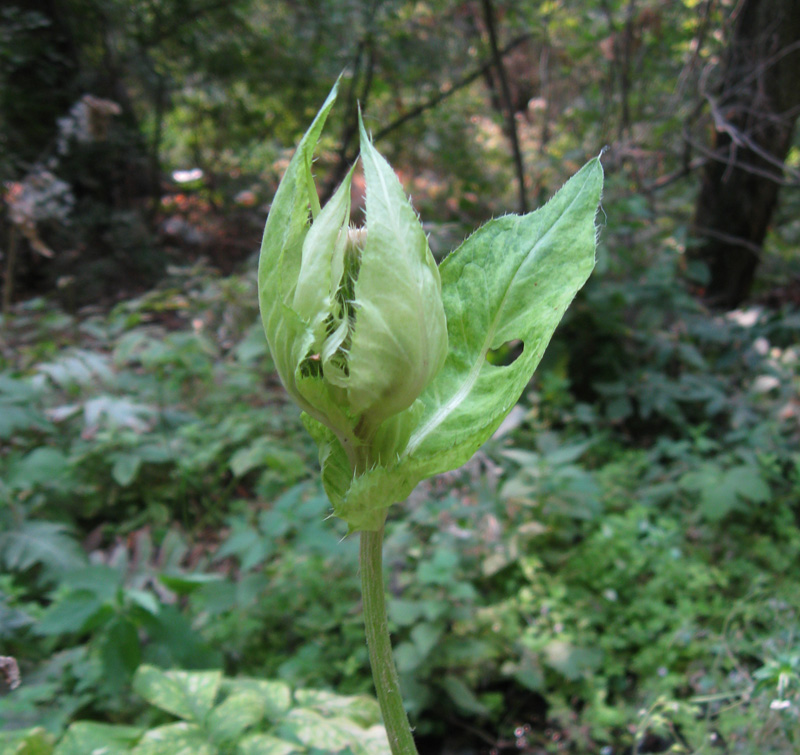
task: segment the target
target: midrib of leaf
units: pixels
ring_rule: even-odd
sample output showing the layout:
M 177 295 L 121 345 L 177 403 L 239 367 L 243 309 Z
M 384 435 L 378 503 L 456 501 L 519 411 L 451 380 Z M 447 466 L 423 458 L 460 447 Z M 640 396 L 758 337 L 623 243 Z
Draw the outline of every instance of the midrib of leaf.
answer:
M 478 356 L 462 384 L 452 397 L 439 408 L 417 430 L 412 433 L 402 457 L 410 457 L 425 440 L 466 398 L 472 390 L 485 364 L 486 355 L 494 338 L 509 292 L 523 265 L 536 251 L 550 234 L 559 222 L 571 209 L 580 196 L 586 184 L 586 180 L 564 210 L 553 221 L 546 231 L 537 240 L 526 255 L 522 256 L 506 287 L 500 304 L 497 308 Z M 547 204 L 540 209 L 545 210 Z
M 437 427 L 461 404 L 471 391 L 480 374 L 487 351 L 496 330 L 496 317 L 490 332 L 479 355 L 462 384 L 452 397 L 438 409 L 434 413 L 418 430 L 412 433 L 403 456 L 411 456 L 431 432 Z

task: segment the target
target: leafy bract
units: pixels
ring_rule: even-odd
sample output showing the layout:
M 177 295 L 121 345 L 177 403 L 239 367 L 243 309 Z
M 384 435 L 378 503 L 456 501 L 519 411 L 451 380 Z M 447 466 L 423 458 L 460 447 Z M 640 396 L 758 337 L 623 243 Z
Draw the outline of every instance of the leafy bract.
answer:
M 304 241 L 309 231 L 309 209 L 319 215 L 319 203 L 311 175 L 313 153 L 329 113 L 335 101 L 338 86 L 337 82 L 297 148 L 274 198 L 265 227 L 259 260 L 258 283 L 260 311 L 265 332 L 275 364 L 288 391 L 304 411 L 320 416 L 298 388 L 296 381 L 295 366 L 309 345 L 310 335 L 306 322 L 290 306 L 294 300 L 298 282 Z
M 429 247 L 426 235 L 393 170 L 372 144 L 360 121 L 361 152 L 366 186 L 367 235 L 358 278 L 355 284 L 356 324 L 349 360 L 350 372 L 358 392 L 350 402 L 357 413 L 371 406 L 369 434 L 388 418 L 410 407 L 425 387 L 439 371 L 447 355 L 447 335 L 439 272 Z
M 404 452 L 404 458 L 414 460 L 425 477 L 454 468 L 466 462 L 490 436 L 514 406 L 539 363 L 555 329 L 569 304 L 588 278 L 594 266 L 596 231 L 594 221 L 601 192 L 603 172 L 597 157 L 573 176 L 545 207 L 522 217 L 508 216 L 494 220 L 480 229 L 442 263 L 443 298 L 448 321 L 449 355 L 442 371 L 421 397 L 425 411 Z M 524 344 L 522 354 L 509 366 L 494 366 L 487 361 L 487 353 L 516 338 Z
M 442 294 L 447 321 L 449 352 L 443 367 L 409 412 L 418 413 L 405 448 L 392 463 L 375 467 L 355 479 L 347 475 L 346 455 L 334 436 L 318 427 L 314 434 L 320 446 L 323 480 L 337 516 L 346 520 L 352 531 L 381 527 L 387 506 L 406 497 L 421 479 L 456 468 L 466 462 L 492 434 L 518 400 L 538 364 L 564 312 L 593 269 L 595 258 L 595 216 L 601 195 L 603 171 L 598 157 L 586 164 L 543 208 L 524 216 L 507 216 L 491 221 L 471 236 L 440 265 Z M 522 354 L 509 366 L 496 366 L 487 361 L 487 354 L 508 341 L 522 341 Z
M 422 226 L 391 167 L 373 147 L 361 122 L 361 151 L 366 181 L 366 228 L 349 228 L 351 171 L 325 207 L 320 209 L 311 169 L 313 151 L 336 95 L 336 86 L 300 143 L 278 190 L 266 224 L 259 265 L 259 296 L 264 327 L 279 375 L 290 394 L 307 413 L 332 430 L 347 450 L 350 466 L 362 470 L 375 460 L 370 452 L 383 422 L 411 407 L 442 366 L 447 353 L 447 334 L 439 274 Z

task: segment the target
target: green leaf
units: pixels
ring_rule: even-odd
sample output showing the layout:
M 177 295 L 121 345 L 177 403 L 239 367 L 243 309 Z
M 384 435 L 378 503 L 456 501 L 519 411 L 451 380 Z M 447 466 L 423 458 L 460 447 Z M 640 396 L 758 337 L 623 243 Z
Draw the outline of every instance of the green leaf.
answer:
M 596 231 L 594 221 L 602 187 L 603 173 L 598 157 L 582 168 L 543 208 L 522 217 L 508 216 L 491 221 L 466 240 L 440 267 L 449 338 L 449 354 L 443 369 L 421 397 L 425 410 L 419 426 L 412 434 L 404 454 L 426 477 L 464 464 L 491 435 L 519 399 L 565 311 L 594 268 Z M 510 366 L 496 367 L 486 360 L 487 352 L 517 338 L 523 345 L 523 352 Z
M 303 243 L 309 229 L 309 210 L 316 216 L 319 212 L 319 202 L 311 174 L 313 154 L 328 115 L 335 101 L 338 88 L 337 82 L 297 148 L 273 200 L 264 231 L 259 260 L 258 281 L 259 303 L 263 326 L 275 365 L 287 389 L 305 411 L 313 410 L 300 395 L 294 382 L 295 365 L 298 361 L 295 352 L 303 356 L 301 338 L 305 334 L 307 326 L 290 308 L 299 276 Z
M 306 467 L 301 455 L 289 449 L 283 448 L 268 438 L 263 437 L 255 440 L 250 445 L 240 449 L 234 453 L 230 460 L 230 470 L 236 478 L 241 477 L 253 470 L 265 467 L 273 468 L 283 473 L 286 478 L 296 479 L 302 477 L 306 474 Z
M 93 593 L 106 602 L 114 601 L 118 592 L 123 585 L 125 574 L 123 570 L 104 565 L 93 565 L 68 572 L 60 576 L 60 585 L 75 590 L 83 590 Z
M 757 466 L 750 464 L 743 464 L 727 470 L 724 477 L 726 485 L 735 491 L 742 498 L 752 503 L 764 503 L 770 500 L 772 494 L 770 488 L 761 475 L 761 471 Z
M 143 734 L 144 729 L 137 727 L 88 722 L 75 722 L 69 727 L 56 748 L 53 755 L 84 755 L 98 753 L 105 755 L 121 755 L 129 752 Z
M 280 733 L 286 732 L 295 737 L 307 747 L 318 748 L 325 752 L 338 752 L 359 739 L 364 730 L 354 722 L 344 717 L 326 717 L 313 710 L 301 708 L 295 708 L 289 712 L 280 727 Z
M 69 472 L 68 460 L 62 452 L 54 448 L 46 447 L 41 447 L 33 450 L 23 458 L 10 465 L 7 480 L 8 486 L 13 489 L 28 491 L 38 486 L 51 487 L 57 487 L 62 478 L 66 477 Z
M 85 590 L 71 592 L 50 606 L 44 613 L 36 628 L 36 632 L 41 635 L 53 635 L 76 632 L 80 632 L 106 605 L 104 601 L 94 593 Z
M 242 739 L 238 744 L 236 751 L 236 755 L 292 755 L 296 753 L 301 753 L 306 751 L 304 747 L 295 743 L 291 743 L 267 734 L 253 734 Z
M 601 666 L 603 659 L 603 651 L 598 648 L 589 648 L 577 647 L 566 641 L 554 639 L 548 643 L 544 650 L 546 663 L 570 681 L 574 681 L 586 677 L 591 677 Z
M 76 569 L 85 565 L 86 557 L 80 546 L 69 534 L 66 526 L 55 522 L 37 521 L 23 521 L 19 528 L 0 533 L 0 557 L 7 568 L 21 571 L 38 564 L 44 565 L 49 572 L 60 573 Z
M 215 741 L 219 744 L 230 744 L 236 741 L 246 729 L 258 723 L 266 716 L 266 705 L 260 696 L 252 691 L 242 691 L 231 695 L 211 711 L 207 719 L 207 727 Z
M 141 457 L 137 455 L 125 453 L 118 453 L 113 456 L 114 462 L 112 468 L 112 477 L 116 483 L 123 487 L 129 486 L 135 479 L 141 466 Z
M 464 712 L 472 715 L 487 716 L 489 713 L 488 709 L 483 705 L 461 679 L 451 675 L 447 675 L 442 682 L 445 690 L 456 705 Z
M 37 412 L 27 406 L 19 406 L 3 402 L 0 396 L 0 439 L 7 440 L 11 438 L 17 433 L 25 432 L 29 430 L 47 430 L 47 425 Z
M 374 725 L 359 734 L 357 740 L 350 743 L 350 749 L 354 755 L 391 755 L 391 750 L 386 731 L 383 725 Z
M 713 462 L 706 462 L 695 469 L 683 475 L 679 484 L 683 489 L 698 492 L 700 497 L 699 512 L 704 519 L 711 522 L 720 521 L 730 513 L 745 508 L 745 501 L 752 503 L 763 503 L 769 500 L 771 495 L 770 487 L 764 480 L 758 467 L 752 464 L 742 464 L 726 469 Z
M 265 707 L 265 716 L 273 721 L 280 721 L 291 706 L 292 700 L 291 691 L 288 685 L 280 681 L 242 678 L 225 681 L 225 687 L 230 690 L 232 694 L 253 694 L 259 697 Z
M 271 554 L 273 550 L 272 543 L 261 532 L 250 529 L 244 529 L 240 523 L 213 556 L 217 561 L 230 556 L 234 556 L 239 559 L 241 570 L 247 571 L 264 562 Z
M 224 579 L 223 575 L 216 573 L 208 573 L 198 572 L 189 574 L 160 574 L 157 579 L 165 586 L 172 591 L 181 595 L 187 595 L 193 592 L 203 585 L 213 582 L 219 582 Z
M 100 656 L 102 663 L 104 676 L 120 687 L 127 683 L 141 662 L 141 645 L 137 626 L 125 616 L 116 616 L 105 629 L 100 644 Z
M 208 741 L 204 731 L 197 725 L 184 722 L 163 726 L 147 731 L 138 744 L 132 751 L 132 755 L 219 755 L 218 749 Z
M 326 716 L 345 716 L 365 727 L 381 722 L 381 715 L 379 706 L 376 700 L 365 695 L 351 696 L 340 695 L 320 690 L 301 690 L 295 691 L 295 698 L 301 706 L 314 709 Z
M 49 755 L 53 752 L 52 737 L 43 727 L 37 727 L 20 731 L 0 732 L 0 755 Z
M 220 671 L 195 672 L 175 671 L 163 671 L 155 667 L 146 665 L 139 668 L 133 680 L 133 690 L 153 705 L 186 720 L 202 723 L 212 707 L 220 685 L 222 676 Z

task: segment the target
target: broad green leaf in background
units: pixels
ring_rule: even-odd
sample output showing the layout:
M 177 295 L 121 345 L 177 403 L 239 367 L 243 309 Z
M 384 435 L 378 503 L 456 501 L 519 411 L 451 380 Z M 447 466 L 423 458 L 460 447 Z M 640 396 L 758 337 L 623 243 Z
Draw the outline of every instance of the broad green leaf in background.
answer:
M 471 715 L 486 716 L 490 714 L 486 707 L 465 684 L 462 680 L 452 675 L 447 675 L 442 682 L 444 689 L 456 705 L 463 711 Z
M 236 751 L 236 755 L 293 755 L 305 752 L 305 748 L 301 745 L 292 743 L 286 741 L 267 734 L 253 734 L 242 739 L 238 744 Z
M 761 469 L 754 464 L 743 463 L 726 469 L 715 462 L 709 461 L 686 473 L 680 480 L 680 486 L 685 490 L 697 492 L 699 496 L 699 512 L 704 519 L 713 522 L 720 521 L 731 512 L 745 510 L 748 504 L 760 504 L 769 500 L 771 495 L 770 487 L 763 478 Z
M 7 478 L 7 483 L 10 488 L 23 491 L 28 491 L 39 486 L 46 487 L 58 487 L 61 480 L 69 476 L 69 461 L 65 454 L 58 449 L 46 446 L 42 446 L 33 450 L 25 456 L 14 461 L 10 466 Z
M 45 611 L 36 628 L 37 633 L 45 636 L 76 632 L 83 630 L 87 623 L 101 611 L 106 605 L 102 598 L 93 592 L 86 590 L 72 592 L 60 600 L 50 605 Z
M 308 747 L 315 748 L 327 753 L 338 752 L 359 741 L 365 730 L 351 719 L 344 716 L 326 717 L 314 710 L 303 708 L 295 708 L 289 712 L 279 728 L 280 732 L 295 737 Z
M 165 587 L 180 595 L 187 595 L 195 591 L 199 588 L 209 583 L 223 581 L 224 577 L 220 574 L 216 573 L 211 573 L 198 572 L 189 574 L 175 573 L 165 573 L 159 574 L 158 579 Z
M 53 755 L 53 736 L 42 727 L 36 727 L 27 730 L 4 732 L 0 731 L 0 755 Z
M 219 755 L 219 750 L 208 739 L 205 731 L 198 725 L 182 721 L 152 729 L 146 732 L 136 747 L 131 751 L 133 755 Z
M 19 527 L 0 533 L 0 560 L 7 569 L 23 571 L 37 564 L 44 566 L 49 574 L 61 573 L 79 568 L 86 564 L 86 556 L 79 544 L 69 535 L 68 528 L 61 523 L 33 520 L 22 521 Z
M 221 672 L 217 671 L 200 672 L 164 671 L 154 667 L 145 665 L 138 669 L 133 681 L 133 690 L 153 705 L 186 720 L 202 722 L 211 709 L 219 689 L 222 678 Z
M 229 696 L 209 713 L 206 724 L 215 742 L 219 744 L 230 744 L 234 742 L 249 728 L 260 722 L 266 715 L 266 704 L 255 691 L 242 691 Z
M 113 461 L 112 472 L 112 478 L 122 487 L 127 487 L 135 480 L 141 466 L 142 458 L 138 455 L 130 453 L 117 453 L 110 456 Z
M 375 699 L 364 695 L 352 696 L 344 696 L 320 690 L 312 690 L 300 689 L 295 692 L 295 698 L 299 705 L 306 707 L 313 708 L 326 716 L 343 715 L 365 727 L 381 723 L 381 715 L 379 705 Z
M 75 722 L 70 726 L 54 751 L 53 755 L 83 755 L 98 753 L 105 755 L 120 755 L 130 752 L 132 747 L 143 734 L 144 729 L 137 727 L 115 725 L 91 722 Z
M 282 681 L 242 678 L 226 680 L 224 684 L 226 689 L 231 691 L 231 695 L 250 694 L 257 695 L 265 707 L 265 716 L 273 721 L 280 721 L 292 704 L 292 694 L 288 685 Z

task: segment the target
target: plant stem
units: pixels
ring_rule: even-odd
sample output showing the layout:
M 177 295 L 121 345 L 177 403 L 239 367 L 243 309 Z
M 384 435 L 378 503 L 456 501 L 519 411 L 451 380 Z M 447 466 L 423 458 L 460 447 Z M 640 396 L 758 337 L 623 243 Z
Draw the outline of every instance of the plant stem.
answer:
M 371 667 L 376 691 L 393 755 L 418 755 L 408 719 L 404 709 L 397 673 L 393 657 L 386 615 L 382 563 L 383 528 L 378 531 L 365 531 L 361 533 L 360 550 L 360 563 L 364 620 Z

